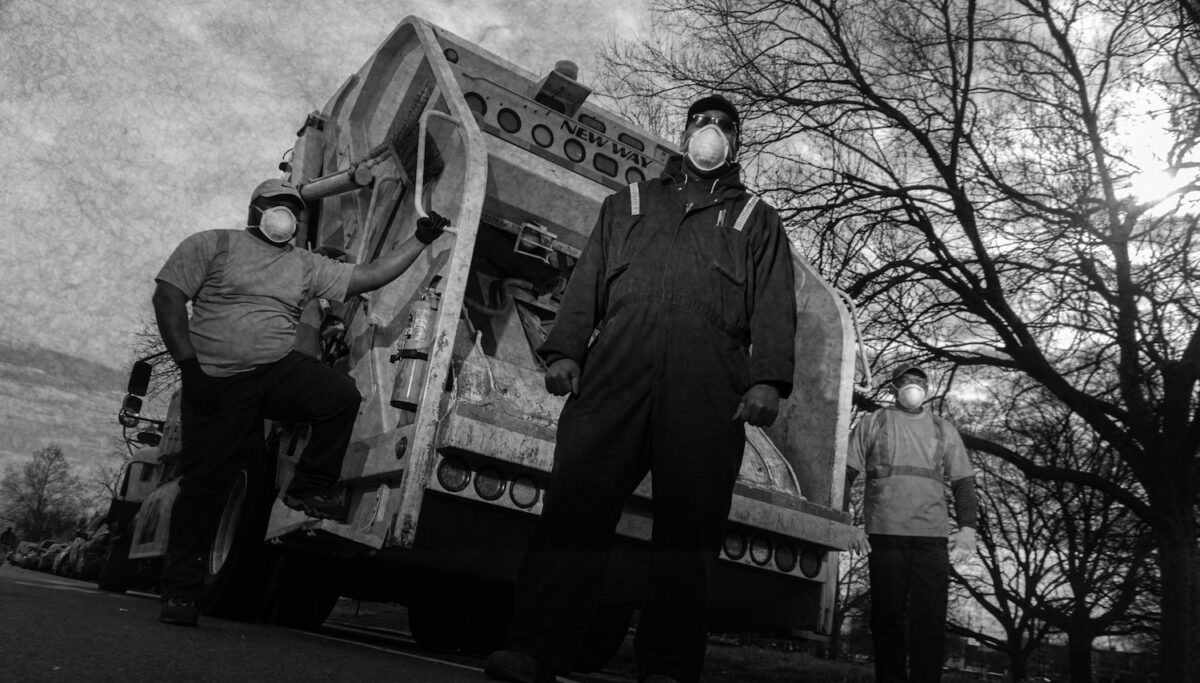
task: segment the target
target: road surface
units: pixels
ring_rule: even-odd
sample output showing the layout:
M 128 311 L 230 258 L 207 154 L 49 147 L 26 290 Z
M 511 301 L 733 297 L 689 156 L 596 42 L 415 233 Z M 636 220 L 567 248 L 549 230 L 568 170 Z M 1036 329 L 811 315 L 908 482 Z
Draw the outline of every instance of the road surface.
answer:
M 306 632 L 266 625 L 202 618 L 200 628 L 172 627 L 157 623 L 158 597 L 147 593 L 116 594 L 99 591 L 93 584 L 24 569 L 6 563 L 0 566 L 0 679 L 3 683 L 80 682 L 261 682 L 314 683 L 392 681 L 411 683 L 485 683 L 481 659 L 464 655 L 423 650 L 401 631 L 358 624 L 351 613 L 332 619 L 317 632 Z M 629 683 L 628 679 L 603 675 L 560 677 L 562 683 Z

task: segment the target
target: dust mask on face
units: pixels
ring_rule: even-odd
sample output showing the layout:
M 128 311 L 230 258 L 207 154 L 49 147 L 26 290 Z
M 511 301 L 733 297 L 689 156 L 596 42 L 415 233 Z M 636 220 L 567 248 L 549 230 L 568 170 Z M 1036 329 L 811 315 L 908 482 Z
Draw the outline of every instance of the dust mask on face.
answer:
M 899 389 L 897 393 L 897 399 L 901 406 L 909 410 L 914 410 L 920 407 L 924 401 L 926 392 L 920 385 L 910 384 Z
M 263 211 L 259 225 L 261 232 L 271 241 L 277 243 L 285 243 L 291 240 L 296 231 L 297 223 L 295 215 L 285 207 L 277 206 Z
M 693 133 L 688 140 L 686 153 L 688 158 L 697 169 L 706 172 L 712 171 L 722 166 L 730 160 L 730 146 L 725 134 L 714 124 L 710 124 Z

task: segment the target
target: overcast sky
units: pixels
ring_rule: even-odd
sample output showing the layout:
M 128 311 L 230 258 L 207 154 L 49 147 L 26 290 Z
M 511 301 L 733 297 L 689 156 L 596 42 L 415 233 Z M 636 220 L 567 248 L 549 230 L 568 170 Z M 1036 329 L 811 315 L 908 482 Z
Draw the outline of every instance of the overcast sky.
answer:
M 581 66 L 580 80 L 589 83 L 596 73 L 596 55 L 605 41 L 634 35 L 648 18 L 644 0 L 497 0 L 323 1 L 241 0 L 60 2 L 56 0 L 0 0 L 0 309 L 0 340 L 43 346 L 120 369 L 131 363 L 134 331 L 152 315 L 149 302 L 155 273 L 181 238 L 200 230 L 241 226 L 250 190 L 261 178 L 278 175 L 277 164 L 309 111 L 322 108 L 335 89 L 361 66 L 399 21 L 410 14 L 422 17 L 538 74 L 549 70 L 557 59 L 572 59 Z

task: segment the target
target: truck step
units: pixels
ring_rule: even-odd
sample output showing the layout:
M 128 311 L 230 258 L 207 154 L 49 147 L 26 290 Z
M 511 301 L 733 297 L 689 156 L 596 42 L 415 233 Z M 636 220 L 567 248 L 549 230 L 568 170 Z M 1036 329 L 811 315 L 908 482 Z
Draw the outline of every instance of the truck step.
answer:
M 281 499 L 276 499 L 272 507 L 265 537 L 267 542 L 310 551 L 321 551 L 339 555 L 349 555 L 364 554 L 382 548 L 383 538 L 374 534 L 360 530 L 351 525 L 324 519 L 315 519 L 284 505 Z

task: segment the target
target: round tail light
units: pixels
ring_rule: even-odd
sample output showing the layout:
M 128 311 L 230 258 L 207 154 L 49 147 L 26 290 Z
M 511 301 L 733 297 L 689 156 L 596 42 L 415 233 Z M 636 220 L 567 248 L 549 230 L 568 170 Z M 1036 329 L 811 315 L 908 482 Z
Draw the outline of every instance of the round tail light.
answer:
M 824 560 L 825 553 L 815 548 L 806 548 L 800 552 L 799 563 L 800 569 L 803 575 L 809 578 L 814 578 L 820 573 L 821 567 Z
M 796 551 L 792 546 L 785 543 L 780 543 L 775 550 L 775 561 L 777 568 L 784 572 L 790 572 L 796 567 L 797 561 Z
M 728 557 L 734 560 L 739 560 L 745 555 L 746 549 L 746 540 L 744 535 L 738 530 L 731 530 L 726 533 L 723 544 L 723 550 Z
M 457 458 L 445 458 L 439 464 L 436 471 L 437 482 L 446 490 L 452 492 L 458 492 L 464 490 L 471 481 L 471 472 L 466 463 Z
M 761 536 L 757 536 L 751 541 L 750 548 L 750 556 L 752 561 L 757 565 L 764 566 L 770 561 L 772 553 L 772 548 L 770 540 Z
M 540 491 L 535 483 L 531 478 L 522 476 L 517 478 L 512 482 L 509 493 L 511 501 L 521 508 L 530 508 L 538 502 L 540 495 Z
M 491 468 L 486 468 L 479 471 L 475 474 L 474 481 L 474 487 L 477 494 L 485 500 L 491 501 L 496 500 L 502 496 L 506 488 L 507 481 L 499 471 Z

